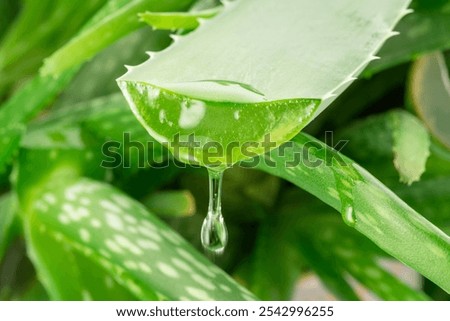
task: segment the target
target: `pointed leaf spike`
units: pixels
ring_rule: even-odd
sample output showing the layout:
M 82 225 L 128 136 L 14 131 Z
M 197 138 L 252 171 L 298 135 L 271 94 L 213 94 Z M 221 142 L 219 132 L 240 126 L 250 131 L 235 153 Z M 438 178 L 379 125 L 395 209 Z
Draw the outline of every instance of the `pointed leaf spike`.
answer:
M 146 54 L 150 57 L 149 58 L 155 57 L 153 56 L 157 53 L 156 52 L 150 51 L 146 51 L 145 54 Z
M 171 34 L 170 37 L 173 41 L 175 43 L 179 41 L 181 37 L 181 36 L 175 34 Z
M 409 9 L 405 9 L 404 14 L 403 12 L 404 16 L 409 14 L 414 13 L 414 9 L 408 8 Z

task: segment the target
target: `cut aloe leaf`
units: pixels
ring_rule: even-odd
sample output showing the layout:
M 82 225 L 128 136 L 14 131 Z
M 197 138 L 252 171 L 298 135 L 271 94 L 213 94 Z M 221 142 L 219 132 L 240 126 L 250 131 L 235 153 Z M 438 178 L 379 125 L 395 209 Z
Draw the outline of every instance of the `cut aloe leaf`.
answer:
M 174 44 L 161 53 L 151 54 L 151 59 L 137 67 L 130 68 L 128 73 L 117 80 L 135 114 L 151 135 L 161 142 L 172 142 L 176 134 L 183 136 L 194 134 L 200 138 L 200 145 L 205 146 L 208 141 L 215 141 L 225 148 L 232 142 L 242 143 L 253 142 L 261 143 L 265 135 L 270 134 L 275 147 L 293 136 L 320 113 L 332 100 L 348 86 L 368 63 L 375 58 L 374 54 L 386 39 L 393 35 L 392 28 L 407 12 L 408 0 L 382 1 L 367 1 L 356 4 L 352 1 L 327 1 L 285 0 L 282 6 L 276 0 L 250 0 L 246 1 L 226 2 L 224 10 L 214 18 L 206 21 L 196 30 L 184 37 L 175 37 Z M 208 166 L 203 159 L 204 153 L 182 150 L 177 157 L 186 162 L 192 161 Z M 249 157 L 239 151 L 232 157 L 221 156 L 214 159 L 219 165 L 228 165 Z M 258 155 L 266 150 L 256 147 L 251 151 Z M 375 11 L 378 19 L 373 19 Z
M 445 50 L 450 48 L 450 2 L 445 0 L 441 1 L 432 0 L 412 1 L 413 13 L 405 17 L 402 20 L 395 29 L 400 33 L 399 36 L 389 39 L 378 53 L 381 59 L 371 62 L 362 75 L 368 77 L 386 69 L 404 63 L 406 63 L 425 53 L 429 53 L 438 50 Z
M 127 82 L 119 82 L 135 115 L 153 137 L 162 143 L 172 151 L 178 159 L 187 163 L 200 164 L 206 166 L 217 167 L 225 165 L 231 165 L 239 161 L 253 157 L 268 150 L 264 143 L 264 139 L 268 140 L 266 135 L 270 133 L 270 141 L 279 144 L 293 137 L 311 118 L 318 105 L 319 100 L 289 100 L 274 102 L 266 102 L 263 96 L 235 84 L 231 85 L 213 82 L 207 86 L 214 89 L 202 92 L 203 87 L 192 84 L 177 84 L 177 89 L 183 92 L 199 90 L 196 94 L 206 100 L 192 98 L 163 89 L 142 84 L 134 84 Z M 224 102 L 208 100 L 214 98 L 214 92 L 218 93 L 217 97 Z M 248 145 L 246 149 L 242 148 L 243 143 Z
M 413 66 L 410 79 L 409 92 L 412 104 L 420 118 L 422 119 L 435 138 L 441 143 L 450 149 L 450 128 L 449 124 L 450 116 L 450 80 L 447 67 L 443 55 L 437 52 L 425 56 L 418 60 Z

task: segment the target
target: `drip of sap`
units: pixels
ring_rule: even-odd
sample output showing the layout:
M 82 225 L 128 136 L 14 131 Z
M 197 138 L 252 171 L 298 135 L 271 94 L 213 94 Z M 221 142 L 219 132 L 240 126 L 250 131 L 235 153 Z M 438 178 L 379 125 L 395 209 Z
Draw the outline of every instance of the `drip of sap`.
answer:
M 209 182 L 209 203 L 208 212 L 203 222 L 201 233 L 201 241 L 203 246 L 206 251 L 215 255 L 219 255 L 222 254 L 227 244 L 228 238 L 228 234 L 221 210 L 221 199 L 222 183 L 223 171 L 216 171 L 208 168 Z
M 250 85 L 226 80 L 206 80 L 178 83 L 167 83 L 156 86 L 148 83 L 119 80 L 118 83 L 134 114 L 139 121 L 154 138 L 169 149 L 178 160 L 190 164 L 201 165 L 209 168 L 210 194 L 208 213 L 202 225 L 201 236 L 202 244 L 210 255 L 222 254 L 229 238 L 221 211 L 220 199 L 223 170 L 239 161 L 246 160 L 270 151 L 292 138 L 311 120 L 318 108 L 320 101 L 316 99 L 288 99 L 271 101 L 262 93 Z

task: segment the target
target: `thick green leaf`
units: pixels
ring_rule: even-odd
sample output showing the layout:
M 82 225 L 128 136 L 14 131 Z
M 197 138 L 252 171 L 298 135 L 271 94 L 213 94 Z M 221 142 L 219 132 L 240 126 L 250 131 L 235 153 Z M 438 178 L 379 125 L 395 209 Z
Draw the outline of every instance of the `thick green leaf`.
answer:
M 152 215 L 143 207 L 107 185 L 84 179 L 72 182 L 64 187 L 58 186 L 49 187 L 34 204 L 34 208 L 29 212 L 28 241 L 33 253 L 34 261 L 44 278 L 42 280 L 54 298 L 70 298 L 81 293 L 91 293 L 92 298 L 96 298 L 92 292 L 96 290 L 99 295 L 110 292 L 98 287 L 98 282 L 92 282 L 93 277 L 92 267 L 96 267 L 100 275 L 108 275 L 139 299 L 155 299 L 226 300 L 253 299 L 253 296 L 233 282 L 228 276 L 197 253 L 180 237 Z M 78 269 L 79 283 L 84 289 L 69 285 L 66 281 L 67 277 L 57 271 L 66 265 L 69 253 L 75 258 L 70 268 Z M 56 257 L 64 258 L 59 263 Z
M 221 9 L 218 6 L 217 8 L 207 9 L 202 11 L 180 12 L 149 12 L 149 11 L 139 14 L 140 19 L 156 29 L 176 30 L 177 29 L 191 30 L 196 28 L 200 25 L 199 20 L 213 17 L 219 13 Z
M 37 76 L 29 82 L 18 92 L 0 107 L 0 131 L 2 139 L 0 141 L 0 174 L 4 171 L 6 165 L 10 163 L 18 148 L 22 135 L 25 130 L 27 122 L 49 104 L 56 96 L 68 83 L 75 73 L 75 71 L 71 70 L 56 78 L 48 77 L 41 77 Z
M 187 136 L 193 133 L 203 138 L 199 151 L 178 149 L 177 157 L 182 161 L 211 166 L 204 158 L 203 150 L 208 141 L 217 142 L 224 148 L 236 142 L 261 142 L 269 133 L 276 146 L 291 138 L 307 124 L 350 84 L 386 39 L 392 35 L 391 31 L 396 22 L 407 12 L 408 0 L 386 1 L 367 1 L 356 4 L 352 1 L 323 1 L 317 2 L 293 0 L 284 1 L 282 6 L 275 0 L 227 2 L 223 11 L 213 19 L 208 20 L 193 32 L 184 37 L 176 37 L 173 45 L 163 52 L 152 55 L 148 61 L 136 67 L 132 67 L 118 82 L 134 113 L 146 129 L 159 141 L 165 143 L 174 142 L 176 135 Z M 229 165 L 249 157 L 238 151 L 230 156 L 219 157 L 213 162 L 220 166 Z M 253 155 L 262 153 L 264 149 L 258 146 Z M 377 19 L 372 18 L 377 11 Z
M 411 102 L 420 118 L 422 119 L 435 138 L 441 143 L 450 149 L 450 128 L 449 124 L 450 114 L 450 80 L 447 67 L 445 63 L 444 56 L 440 53 L 436 52 L 425 56 L 420 59 L 413 65 L 409 87 L 409 94 Z
M 415 58 L 421 54 L 438 50 L 444 50 L 450 48 L 450 2 L 447 1 L 425 0 L 413 1 L 412 7 L 415 11 L 410 15 L 406 16 L 396 27 L 400 35 L 387 41 L 378 54 L 382 58 L 371 63 L 363 73 L 363 76 L 370 76 L 387 68 L 393 67 L 398 64 L 405 63 Z
M 194 32 L 178 41 L 163 53 L 157 54 L 144 64 L 132 69 L 120 79 L 123 81 L 138 82 L 173 90 L 178 93 L 201 98 L 212 95 L 220 88 L 212 85 L 204 80 L 223 80 L 247 85 L 263 94 L 268 101 L 299 98 L 312 98 L 325 99 L 343 90 L 372 58 L 373 54 L 390 35 L 394 25 L 407 11 L 408 1 L 368 1 L 357 3 L 350 1 L 324 1 L 316 2 L 292 0 L 285 1 L 282 7 L 275 0 L 249 0 L 228 4 L 224 11 L 215 18 L 208 21 Z M 371 19 L 376 11 L 379 19 Z M 327 100 L 322 109 L 332 100 Z
M 106 0 L 97 0 L 80 2 L 59 0 L 45 0 L 37 1 L 29 0 L 23 2 L 21 10 L 18 17 L 10 28 L 0 44 L 0 93 L 6 89 L 5 87 L 17 81 L 21 81 L 24 77 L 33 75 L 38 69 L 42 63 L 42 59 L 49 55 L 62 44 L 70 39 L 91 16 L 96 10 L 104 4 Z M 7 19 L 3 15 L 8 13 L 2 10 L 2 20 Z
M 16 233 L 15 229 L 15 225 L 17 212 L 17 205 L 15 197 L 9 193 L 4 195 L 0 196 L 0 262 L 2 261 L 4 254 L 12 239 Z
M 163 161 L 167 155 L 162 146 L 151 138 L 129 111 L 123 98 L 119 93 L 88 101 L 66 106 L 31 124 L 21 145 L 29 148 L 69 148 L 86 149 L 82 140 L 83 134 L 88 134 L 93 139 L 97 149 L 96 152 L 102 152 L 106 167 L 113 168 L 120 166 L 136 169 L 144 168 Z
M 277 150 L 273 151 L 270 155 L 276 166 L 265 163 L 263 158 L 259 163 L 258 168 L 287 180 L 313 194 L 323 201 L 341 212 L 345 221 L 370 239 L 385 251 L 416 270 L 450 293 L 450 279 L 447 274 L 450 267 L 450 237 L 436 227 L 402 201 L 392 192 L 365 170 L 353 162 L 324 144 L 311 137 L 301 133 L 293 141 L 292 148 L 284 149 L 284 156 L 279 155 Z M 285 162 L 291 162 L 303 154 L 309 157 L 291 167 Z
M 144 27 L 119 40 L 99 53 L 88 62 L 83 65 L 80 70 L 55 103 L 55 108 L 59 108 L 64 106 L 68 106 L 72 109 L 74 103 L 85 102 L 99 97 L 108 95 L 119 92 L 115 79 L 121 75 L 125 70 L 124 64 L 137 63 L 144 61 L 148 57 L 144 52 L 148 50 L 153 50 L 157 51 L 161 50 L 171 43 L 167 31 L 154 31 L 149 28 L 144 26 Z M 127 51 L 122 49 L 127 47 Z
M 253 299 L 252 295 L 196 251 L 184 240 L 153 215 L 142 205 L 111 186 L 81 176 L 102 177 L 105 173 L 98 167 L 100 154 L 75 146 L 35 146 L 31 144 L 21 151 L 16 188 L 19 197 L 28 248 L 41 281 L 52 299 L 153 299 L 230 300 Z M 43 170 L 36 171 L 37 166 Z
M 48 58 L 45 60 L 44 65 L 40 71 L 44 74 L 58 74 L 69 68 L 79 64 L 92 57 L 101 50 L 120 38 L 137 29 L 141 26 L 137 16 L 138 12 L 143 12 L 147 10 L 158 12 L 159 11 L 174 11 L 186 9 L 194 0 L 134 0 L 129 2 L 121 1 L 112 1 L 102 8 L 90 24 L 78 35 Z
M 0 41 L 10 26 L 10 25 L 15 18 L 19 10 L 20 6 L 20 5 L 17 1 L 13 0 L 7 0 L 5 1 L 1 1 L 0 4 L 0 12 L 4 13 L 3 14 L 3 18 L 0 21 Z

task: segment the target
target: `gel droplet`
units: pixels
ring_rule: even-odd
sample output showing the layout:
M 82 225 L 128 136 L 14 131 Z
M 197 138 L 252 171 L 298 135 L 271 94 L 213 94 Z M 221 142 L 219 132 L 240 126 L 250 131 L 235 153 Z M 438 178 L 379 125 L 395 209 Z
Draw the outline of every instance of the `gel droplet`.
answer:
M 351 205 L 347 205 L 343 207 L 342 213 L 342 217 L 345 223 L 350 226 L 353 227 L 354 227 L 357 221 L 355 213 L 353 208 Z
M 222 254 L 227 244 L 228 238 L 228 234 L 221 210 L 221 199 L 222 183 L 223 171 L 216 171 L 208 168 L 209 182 L 209 204 L 207 216 L 204 219 L 201 231 L 201 241 L 205 250 L 218 255 Z

